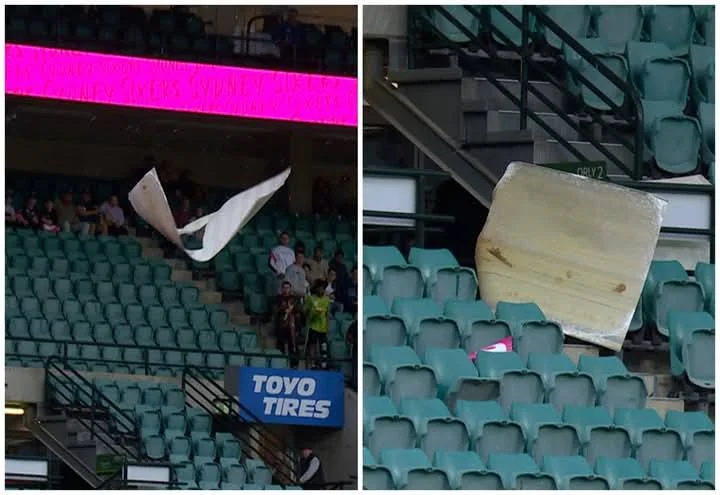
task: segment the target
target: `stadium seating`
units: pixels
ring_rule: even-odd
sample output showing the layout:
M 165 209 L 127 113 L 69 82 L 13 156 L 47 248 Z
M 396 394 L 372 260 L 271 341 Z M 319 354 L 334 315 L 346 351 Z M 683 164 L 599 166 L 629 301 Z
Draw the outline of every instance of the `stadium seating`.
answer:
M 246 65 L 262 65 L 281 68 L 302 66 L 333 73 L 351 74 L 357 71 L 356 46 L 356 30 L 346 34 L 340 26 L 330 25 L 301 24 L 304 38 L 298 49 L 294 60 L 282 60 L 279 47 L 274 42 L 273 31 L 257 30 L 257 22 L 246 32 L 238 33 L 237 39 L 229 33 L 206 32 L 207 19 L 185 10 L 157 8 L 150 13 L 138 6 L 95 6 L 89 9 L 81 6 L 18 6 L 8 9 L 8 41 L 19 43 L 32 43 L 77 49 L 94 50 L 143 56 L 152 55 L 167 58 L 187 58 L 215 63 L 219 60 Z M 212 13 L 213 18 L 223 12 Z M 277 20 L 268 15 L 269 20 Z
M 714 158 L 714 6 L 652 6 L 568 5 L 564 6 L 538 6 L 553 21 L 622 81 L 628 82 L 642 102 L 645 147 L 643 158 L 648 167 L 654 165 L 662 174 L 671 176 L 695 174 L 699 169 L 709 177 Z M 556 57 L 555 67 L 566 74 L 564 78 L 567 91 L 589 110 L 605 112 L 630 102 L 628 96 L 598 71 L 597 64 L 588 62 L 531 14 L 529 18 L 528 39 L 535 54 Z M 461 5 L 446 9 L 468 32 L 464 31 L 436 10 L 431 10 L 430 22 L 447 40 L 465 45 L 475 53 L 479 47 L 486 52 L 511 45 L 517 47 L 522 44 L 522 30 L 510 20 L 522 20 L 522 6 L 504 5 L 505 14 L 494 6 L 474 6 L 477 17 Z M 590 82 L 604 97 L 597 94 L 582 78 Z M 471 41 L 469 33 L 478 38 Z M 430 40 L 436 35 L 429 32 Z
M 501 489 L 658 489 L 679 486 L 706 488 L 713 482 L 714 425 L 705 413 L 668 411 L 664 418 L 648 407 L 648 391 L 644 378 L 630 372 L 618 357 L 581 355 L 576 363 L 563 353 L 563 337 L 558 325 L 546 319 L 541 308 L 531 303 L 498 303 L 494 311 L 482 300 L 471 298 L 445 298 L 441 304 L 429 295 L 427 282 L 423 287 L 423 297 L 394 296 L 390 301 L 377 293 L 377 282 L 364 300 L 365 361 L 364 366 L 364 482 L 367 489 Z M 650 325 L 669 334 L 674 373 L 687 376 L 700 386 L 714 387 L 714 319 L 706 312 L 706 294 L 714 291 L 714 265 L 699 264 L 693 280 L 677 262 L 653 262 L 642 297 L 640 328 Z M 375 283 L 388 265 L 419 270 L 425 282 L 433 280 L 429 258 L 446 256 L 445 251 L 414 249 L 408 264 L 393 246 L 364 247 L 366 269 Z M 509 336 L 513 339 L 513 352 L 482 352 L 482 348 Z M 530 334 L 534 340 L 523 350 L 522 339 Z M 671 474 L 659 474 L 665 464 L 671 468 Z M 425 331 L 433 336 L 419 339 Z

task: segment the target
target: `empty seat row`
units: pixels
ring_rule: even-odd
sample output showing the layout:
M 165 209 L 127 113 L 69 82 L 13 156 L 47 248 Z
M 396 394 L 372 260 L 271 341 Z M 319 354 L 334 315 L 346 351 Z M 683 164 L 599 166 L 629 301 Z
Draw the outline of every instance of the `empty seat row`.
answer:
M 462 399 L 473 400 L 498 400 L 507 411 L 515 403 L 547 403 L 559 410 L 568 405 L 592 406 L 596 404 L 605 407 L 611 412 L 619 408 L 643 408 L 648 395 L 643 378 L 631 374 L 617 357 L 602 357 L 582 356 L 577 367 L 564 354 L 530 353 L 527 364 L 515 352 L 478 352 L 475 363 L 460 349 L 430 349 L 422 361 L 410 347 L 378 347 L 371 351 L 370 362 L 363 365 L 365 393 L 371 395 L 386 395 L 398 404 L 405 399 L 425 399 L 438 398 L 444 401 L 452 408 L 455 402 Z
M 417 298 L 428 297 L 441 304 L 448 299 L 472 300 L 476 297 L 478 285 L 477 277 L 473 269 L 461 267 L 449 250 L 429 250 L 412 248 L 409 264 L 395 246 L 363 246 L 363 263 L 364 291 L 365 295 L 376 294 L 380 296 L 390 305 L 396 297 L 409 298 Z
M 224 465 L 213 462 L 204 462 L 200 464 L 185 462 L 176 464 L 173 468 L 173 472 L 180 489 L 231 490 L 281 490 L 281 486 L 272 485 L 272 473 L 259 459 L 248 458 L 242 463 L 228 463 Z M 162 438 L 153 440 L 155 446 L 160 450 Z
M 418 449 L 387 449 L 378 458 L 365 450 L 363 464 L 363 484 L 366 489 L 377 490 L 403 489 L 408 490 L 447 489 L 480 490 L 520 489 L 525 490 L 597 490 L 620 489 L 631 490 L 646 489 L 714 489 L 712 465 L 705 465 L 700 471 L 684 461 L 652 461 L 648 469 L 644 469 L 636 460 L 627 458 L 601 458 L 594 465 L 594 469 L 587 460 L 579 456 L 548 456 L 538 463 L 526 454 L 492 453 L 485 462 L 472 452 L 438 452 L 431 458 Z
M 72 280 L 68 278 L 51 278 L 43 276 L 31 277 L 24 275 L 17 275 L 5 279 L 10 283 L 6 287 L 6 293 L 18 297 L 56 298 L 61 300 L 76 299 L 82 302 L 89 301 L 98 301 L 105 303 L 140 304 L 144 306 L 160 305 L 168 307 L 180 304 L 190 307 L 199 305 L 200 292 L 197 287 L 171 284 L 162 285 L 148 284 L 137 285 L 125 282 L 93 281 L 89 279 Z
M 28 273 L 34 276 L 50 276 L 59 277 L 68 276 L 72 278 L 90 278 L 96 280 L 123 282 L 132 282 L 138 285 L 165 282 L 171 279 L 172 270 L 170 266 L 164 263 L 134 262 L 111 263 L 110 261 L 89 261 L 85 259 L 77 259 L 70 261 L 66 259 L 52 259 L 42 257 L 30 258 L 24 255 L 13 255 L 9 259 L 7 274 L 12 275 L 20 275 Z

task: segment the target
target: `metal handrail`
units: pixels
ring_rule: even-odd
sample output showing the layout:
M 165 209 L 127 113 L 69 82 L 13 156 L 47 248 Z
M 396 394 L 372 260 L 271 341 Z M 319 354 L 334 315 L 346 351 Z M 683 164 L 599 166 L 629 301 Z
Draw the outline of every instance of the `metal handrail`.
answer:
M 531 93 L 612 162 L 634 179 L 642 179 L 642 110 L 638 96 L 627 83 L 623 81 L 593 55 L 564 31 L 538 7 L 524 6 L 522 20 L 518 20 L 502 6 L 491 6 L 523 32 L 521 46 L 517 46 L 504 33 L 487 21 L 484 15 L 473 6 L 464 6 L 483 26 L 486 31 L 494 35 L 522 58 L 521 73 L 521 93 L 519 98 L 512 95 L 488 69 L 480 64 L 475 64 L 474 68 L 480 72 L 505 96 L 521 109 L 521 128 L 524 128 L 524 121 L 528 116 L 578 159 L 586 161 L 586 157 L 548 125 L 527 107 L 527 92 Z M 559 37 L 581 57 L 593 65 L 600 73 L 621 90 L 630 109 L 626 112 L 623 108 L 616 105 L 590 81 L 577 71 L 575 67 L 567 65 L 567 69 L 583 84 L 609 106 L 618 115 L 629 122 L 635 129 L 634 144 L 625 139 L 613 128 L 604 123 L 598 112 L 588 108 L 589 117 L 619 139 L 619 143 L 631 151 L 634 158 L 634 169 L 630 170 L 601 143 L 583 129 L 528 81 L 528 68 L 532 67 L 547 77 L 550 83 L 563 91 L 567 91 L 565 87 L 536 61 L 532 59 L 533 52 L 529 35 L 529 18 L 532 14 L 536 20 Z M 471 58 L 464 52 L 461 45 L 446 38 L 425 15 L 416 15 L 417 20 L 421 22 L 437 37 L 445 40 L 444 46 L 451 48 L 466 62 L 471 62 Z M 446 19 L 473 43 L 479 44 L 480 40 L 477 34 L 472 32 L 442 6 L 432 6 L 427 8 L 435 11 Z M 488 55 L 497 59 L 497 54 L 490 48 Z
M 254 353 L 246 352 L 230 352 L 219 349 L 213 350 L 204 350 L 197 347 L 189 348 L 133 345 L 88 341 L 73 341 L 13 336 L 6 333 L 5 341 L 27 341 L 35 343 L 53 343 L 62 345 L 62 352 L 60 356 L 50 356 L 49 359 L 60 360 L 65 364 L 72 358 L 68 358 L 68 345 L 91 345 L 103 348 L 108 347 L 117 348 L 140 349 L 143 353 L 144 361 L 112 360 L 101 358 L 96 359 L 78 358 L 88 362 L 99 362 L 115 364 L 143 365 L 148 370 L 150 366 L 161 366 L 171 368 L 184 368 L 186 364 L 149 363 L 148 350 L 156 350 L 166 352 L 170 351 L 179 352 L 184 354 L 202 352 L 232 356 L 274 358 L 287 359 L 306 359 L 305 355 L 299 353 L 291 354 Z M 352 358 L 334 358 L 329 356 L 324 360 L 330 363 L 353 363 Z M 6 358 L 14 356 L 31 359 L 42 359 L 41 356 L 16 353 L 6 354 Z M 225 369 L 220 367 L 204 366 L 204 369 L 212 370 Z
M 296 472 L 295 466 L 299 457 L 282 439 L 270 431 L 267 426 L 253 412 L 248 409 L 236 398 L 231 395 L 201 369 L 197 368 L 185 367 L 182 379 L 183 389 L 187 391 L 188 398 L 193 399 L 198 406 L 206 410 L 227 429 L 241 440 L 241 449 L 249 451 L 261 458 L 272 457 L 274 466 L 288 466 L 292 468 L 292 473 Z M 251 442 L 241 437 L 236 427 L 238 424 L 252 426 L 254 431 L 258 432 L 257 438 L 265 449 L 261 451 L 252 446 Z M 280 469 L 276 469 L 274 473 L 278 479 L 283 479 L 285 484 L 295 484 L 295 480 Z M 202 381 L 202 386 L 196 386 L 192 380 Z M 243 419 L 243 415 L 252 418 L 252 422 Z M 248 433 L 245 437 L 253 437 Z M 288 455 L 291 451 L 295 455 Z

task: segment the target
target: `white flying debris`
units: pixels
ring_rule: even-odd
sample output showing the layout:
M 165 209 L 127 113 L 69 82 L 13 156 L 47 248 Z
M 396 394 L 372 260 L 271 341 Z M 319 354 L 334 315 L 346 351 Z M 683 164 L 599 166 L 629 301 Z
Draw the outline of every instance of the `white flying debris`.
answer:
M 284 185 L 291 172 L 291 168 L 265 181 L 230 198 L 219 210 L 194 221 L 182 228 L 178 229 L 168 203 L 167 198 L 154 168 L 143 177 L 129 193 L 130 203 L 138 214 L 170 241 L 186 252 L 189 257 L 198 262 L 205 262 L 210 260 L 220 252 L 230 241 L 257 213 L 277 190 Z M 181 235 L 192 234 L 205 227 L 202 249 L 193 250 L 186 249 L 181 239 Z

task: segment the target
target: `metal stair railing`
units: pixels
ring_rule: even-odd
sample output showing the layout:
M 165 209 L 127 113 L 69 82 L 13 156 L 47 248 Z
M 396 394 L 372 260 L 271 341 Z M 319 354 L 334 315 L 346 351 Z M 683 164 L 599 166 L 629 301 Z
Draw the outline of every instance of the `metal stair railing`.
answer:
M 80 373 L 58 357 L 50 357 L 47 361 L 45 372 L 45 388 L 46 402 L 54 405 L 63 411 L 69 417 L 77 421 L 90 431 L 91 435 L 99 440 L 116 455 L 124 459 L 142 460 L 142 449 L 139 432 L 134 418 L 121 409 Z M 134 445 L 135 451 L 128 447 L 125 442 L 129 440 Z M 115 438 L 120 440 L 119 444 L 108 440 Z M 83 412 L 91 414 L 89 420 Z M 109 421 L 112 426 L 108 427 L 105 421 Z M 58 397 L 62 398 L 62 402 L 58 401 Z M 86 394 L 89 388 L 90 395 Z
M 417 22 L 443 42 L 441 46 L 453 50 L 458 56 L 463 66 L 483 75 L 494 87 L 520 109 L 521 129 L 525 129 L 527 116 L 580 161 L 589 161 L 587 157 L 528 107 L 528 91 L 621 170 L 634 179 L 641 179 L 643 175 L 642 148 L 643 138 L 642 110 L 638 96 L 627 82 L 622 80 L 536 6 L 524 6 L 521 20 L 516 19 L 508 10 L 501 6 L 492 6 L 522 32 L 521 46 L 516 45 L 500 29 L 495 26 L 474 6 L 464 6 L 480 23 L 484 30 L 500 39 L 503 44 L 521 57 L 520 98 L 516 97 L 485 64 L 464 52 L 464 45 L 451 40 L 441 32 L 427 16 L 415 9 L 410 26 Z M 625 96 L 626 107 L 619 107 L 573 66 L 568 65 L 561 57 L 556 60 L 585 86 L 610 107 L 617 118 L 626 122 L 633 130 L 633 140 L 629 141 L 612 126 L 604 121 L 600 113 L 585 106 L 585 110 L 593 122 L 599 125 L 633 154 L 633 170 L 629 168 L 590 133 L 581 127 L 528 80 L 529 68 L 538 71 L 555 87 L 567 95 L 571 96 L 564 83 L 560 81 L 538 62 L 532 58 L 533 53 L 529 18 L 532 13 L 536 20 L 566 43 L 584 60 L 598 70 L 600 74 L 622 91 Z M 423 6 L 427 13 L 437 12 L 469 39 L 472 46 L 482 46 L 493 61 L 501 61 L 496 49 L 483 43 L 479 36 L 471 31 L 442 6 Z
M 244 455 L 262 459 L 269 468 L 273 469 L 273 476 L 281 485 L 294 485 L 298 483 L 295 477 L 300 456 L 292 449 L 249 410 L 242 405 L 239 400 L 228 393 L 224 388 L 217 384 L 214 378 L 201 369 L 185 367 L 182 378 L 182 387 L 186 395 L 186 400 L 191 399 L 198 407 L 203 409 L 210 414 L 221 428 L 228 431 L 238 438 Z M 253 421 L 248 421 L 243 417 L 250 417 Z M 260 444 L 261 448 L 255 447 L 254 443 Z

